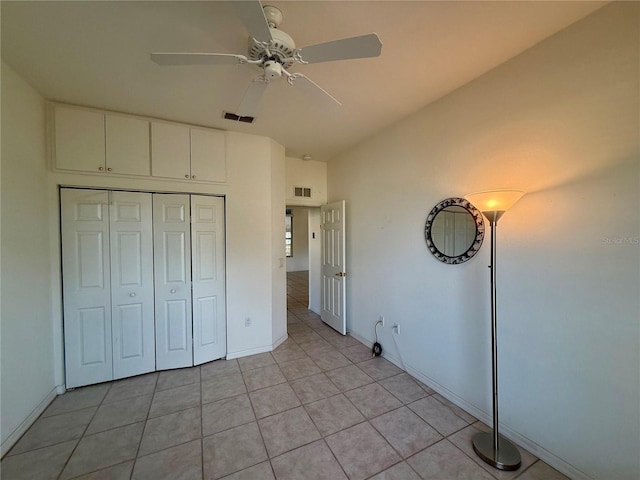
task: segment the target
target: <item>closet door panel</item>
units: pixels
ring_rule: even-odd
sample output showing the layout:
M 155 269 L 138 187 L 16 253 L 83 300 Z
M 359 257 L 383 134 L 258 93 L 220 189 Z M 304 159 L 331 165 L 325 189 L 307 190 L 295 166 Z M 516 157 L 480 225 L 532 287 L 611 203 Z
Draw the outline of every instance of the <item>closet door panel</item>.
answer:
M 107 191 L 91 190 L 61 189 L 62 266 L 64 279 L 63 288 L 66 383 L 67 389 L 113 379 L 112 358 L 109 229 L 109 200 Z
M 158 370 L 184 367 L 193 365 L 191 283 L 190 203 L 188 195 L 153 194 L 155 281 L 156 326 L 156 362 Z
M 192 257 L 193 279 L 193 323 L 194 361 L 196 365 L 224 357 L 226 353 L 226 316 L 225 297 L 224 198 L 192 195 L 191 200 L 192 222 Z
M 154 299 L 152 209 L 152 194 L 133 192 L 111 192 L 110 221 L 111 256 L 112 327 L 113 343 L 113 360 L 114 378 L 122 378 L 148 372 L 155 370 Z

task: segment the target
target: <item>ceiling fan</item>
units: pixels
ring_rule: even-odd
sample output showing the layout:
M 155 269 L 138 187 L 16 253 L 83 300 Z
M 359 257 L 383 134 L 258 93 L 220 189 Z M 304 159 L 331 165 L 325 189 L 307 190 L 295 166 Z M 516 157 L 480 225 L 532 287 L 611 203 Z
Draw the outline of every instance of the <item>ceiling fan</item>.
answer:
M 382 44 L 378 36 L 374 33 L 297 48 L 293 39 L 286 33 L 278 28 L 283 18 L 282 12 L 276 7 L 267 5 L 263 7 L 259 0 L 229 2 L 233 7 L 250 34 L 248 51 L 247 55 L 214 53 L 151 53 L 151 61 L 163 66 L 204 65 L 235 65 L 244 64 L 255 65 L 262 69 L 262 73 L 251 82 L 234 116 L 240 118 L 249 118 L 253 116 L 266 89 L 271 83 L 285 76 L 288 84 L 330 103 L 339 106 L 340 102 L 302 73 L 291 73 L 287 70 L 295 63 L 305 64 L 339 60 L 375 57 L 380 56 Z

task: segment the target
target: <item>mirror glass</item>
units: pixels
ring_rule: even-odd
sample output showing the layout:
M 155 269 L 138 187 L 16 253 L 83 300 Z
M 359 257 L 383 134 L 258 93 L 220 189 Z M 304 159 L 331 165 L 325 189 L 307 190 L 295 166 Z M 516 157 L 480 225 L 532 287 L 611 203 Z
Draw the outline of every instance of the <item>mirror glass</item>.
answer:
M 481 246 L 484 236 L 484 224 L 482 214 L 464 198 L 453 197 L 444 200 L 437 204 L 430 212 L 425 225 L 425 239 L 429 249 L 437 259 L 446 263 L 455 264 L 462 263 L 472 258 Z

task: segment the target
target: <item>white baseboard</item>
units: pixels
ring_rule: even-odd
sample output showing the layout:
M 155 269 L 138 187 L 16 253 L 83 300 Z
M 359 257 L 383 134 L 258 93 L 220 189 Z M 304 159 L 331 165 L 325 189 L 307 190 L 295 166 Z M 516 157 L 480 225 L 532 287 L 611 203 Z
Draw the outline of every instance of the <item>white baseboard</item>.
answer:
M 285 341 L 288 339 L 288 335 L 286 332 L 284 335 L 277 340 L 276 340 L 272 346 L 272 350 L 274 350 L 279 346 Z
M 288 338 L 288 334 L 286 332 L 285 335 L 276 340 L 273 344 L 235 352 L 228 352 L 225 359 L 229 360 L 234 359 L 256 354 L 269 352 L 277 348 L 281 344 Z
M 504 436 L 563 474 L 574 480 L 593 480 L 595 479 L 518 432 L 508 425 L 500 423 L 500 434 Z M 384 349 L 382 356 L 420 381 L 430 388 L 490 427 L 493 422 L 492 417 L 489 413 L 468 402 L 433 379 L 424 375 L 410 366 L 405 364 L 401 359 L 391 355 Z M 368 347 L 372 347 L 373 343 L 351 331 L 351 336 Z
M 13 446 L 37 419 L 44 411 L 57 395 L 60 387 L 56 386 L 44 398 L 29 415 L 2 443 L 0 447 L 0 457 L 3 457 Z

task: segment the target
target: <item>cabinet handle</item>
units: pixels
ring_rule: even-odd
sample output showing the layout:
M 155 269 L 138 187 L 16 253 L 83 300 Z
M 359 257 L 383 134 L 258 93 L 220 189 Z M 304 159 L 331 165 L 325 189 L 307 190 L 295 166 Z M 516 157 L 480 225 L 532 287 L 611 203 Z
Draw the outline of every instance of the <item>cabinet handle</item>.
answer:
M 196 176 L 194 175 L 193 174 L 191 178 L 193 179 L 196 179 Z
M 171 289 L 170 292 L 171 293 L 173 294 L 176 293 L 176 289 Z
M 107 168 L 107 171 L 110 172 L 112 171 L 112 168 Z
M 186 177 L 187 179 L 191 177 L 189 175 L 185 175 L 185 179 Z
M 129 296 L 133 298 L 134 297 L 136 296 L 136 293 L 132 293 L 134 292 L 130 293 Z
M 104 167 L 101 166 L 99 167 L 98 168 L 99 171 L 104 171 Z

